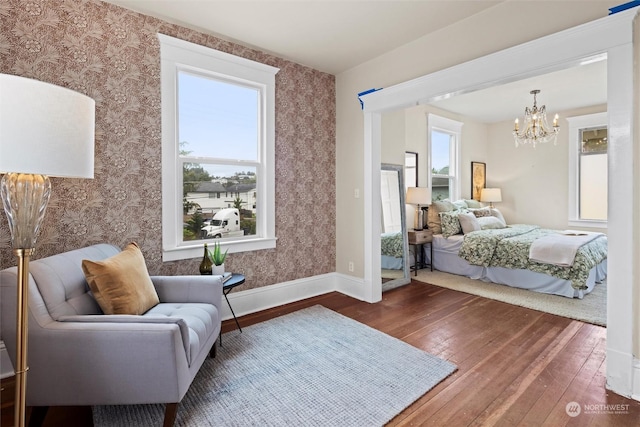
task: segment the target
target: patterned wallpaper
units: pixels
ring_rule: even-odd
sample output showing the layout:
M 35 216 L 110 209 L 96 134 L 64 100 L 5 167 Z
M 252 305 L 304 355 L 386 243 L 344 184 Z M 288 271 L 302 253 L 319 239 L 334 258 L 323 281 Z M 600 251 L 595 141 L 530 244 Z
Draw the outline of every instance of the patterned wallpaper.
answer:
M 139 242 L 151 275 L 197 274 L 199 259 L 163 263 L 161 257 L 161 129 L 159 32 L 280 68 L 276 78 L 276 234 L 278 238 L 276 249 L 228 255 L 227 269 L 247 275 L 247 289 L 335 271 L 335 83 L 334 76 L 252 49 L 96 0 L 0 0 L 0 72 L 28 77 L 70 88 L 92 97 L 96 102 L 95 180 L 52 178 L 53 191 L 38 244 L 35 259 L 100 242 L 112 243 L 122 247 L 130 241 Z M 3 212 L 0 224 L 0 268 L 16 265 Z

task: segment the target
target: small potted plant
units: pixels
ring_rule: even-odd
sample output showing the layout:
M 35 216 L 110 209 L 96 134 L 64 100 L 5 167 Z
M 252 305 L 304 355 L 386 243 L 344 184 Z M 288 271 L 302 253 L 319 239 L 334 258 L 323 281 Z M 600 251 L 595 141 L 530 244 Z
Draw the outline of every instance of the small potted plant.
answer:
M 224 266 L 224 262 L 227 256 L 228 249 L 222 252 L 219 242 L 215 242 L 214 245 L 212 254 L 211 258 L 214 264 L 212 268 L 212 274 L 217 275 L 223 275 L 225 271 Z

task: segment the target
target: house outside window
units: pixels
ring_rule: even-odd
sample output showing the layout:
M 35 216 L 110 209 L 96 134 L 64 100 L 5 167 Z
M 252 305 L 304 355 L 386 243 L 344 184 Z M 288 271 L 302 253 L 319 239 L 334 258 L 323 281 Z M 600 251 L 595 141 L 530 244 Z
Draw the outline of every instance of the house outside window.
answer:
M 202 243 L 214 240 L 203 229 L 219 211 L 229 207 L 239 209 L 241 230 L 214 238 L 231 253 L 271 248 L 275 247 L 275 165 L 274 157 L 275 75 L 278 69 L 188 42 L 159 34 L 161 49 L 162 102 L 163 196 L 163 261 L 202 257 Z
M 608 117 L 606 112 L 568 118 L 569 130 L 569 226 L 601 228 L 607 228 L 608 192 Z
M 428 176 L 432 194 L 432 200 L 436 201 L 445 199 L 456 200 L 461 197 L 460 170 L 460 150 L 461 130 L 463 123 L 428 113 L 428 152 L 427 167 L 430 172 Z

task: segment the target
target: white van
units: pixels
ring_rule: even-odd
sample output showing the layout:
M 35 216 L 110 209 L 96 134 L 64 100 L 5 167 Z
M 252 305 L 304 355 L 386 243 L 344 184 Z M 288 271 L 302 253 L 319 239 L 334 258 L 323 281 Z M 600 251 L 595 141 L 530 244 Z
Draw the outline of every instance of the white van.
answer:
M 244 235 L 244 231 L 240 227 L 240 219 L 239 210 L 235 208 L 226 208 L 217 212 L 213 217 L 209 224 L 201 228 L 201 234 L 203 238 L 216 238 L 238 236 Z

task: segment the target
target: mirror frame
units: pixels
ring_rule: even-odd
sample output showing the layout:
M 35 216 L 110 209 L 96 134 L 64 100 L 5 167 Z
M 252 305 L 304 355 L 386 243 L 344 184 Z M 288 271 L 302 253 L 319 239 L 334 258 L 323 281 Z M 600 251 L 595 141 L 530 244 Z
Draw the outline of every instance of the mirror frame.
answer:
M 403 244 L 403 277 L 382 283 L 382 277 L 380 278 L 382 289 L 381 287 L 382 292 L 410 283 L 409 259 L 408 240 L 408 233 L 406 221 L 405 185 L 404 180 L 404 166 L 394 164 L 382 163 L 380 170 L 396 171 L 398 175 L 400 211 L 402 228 Z

